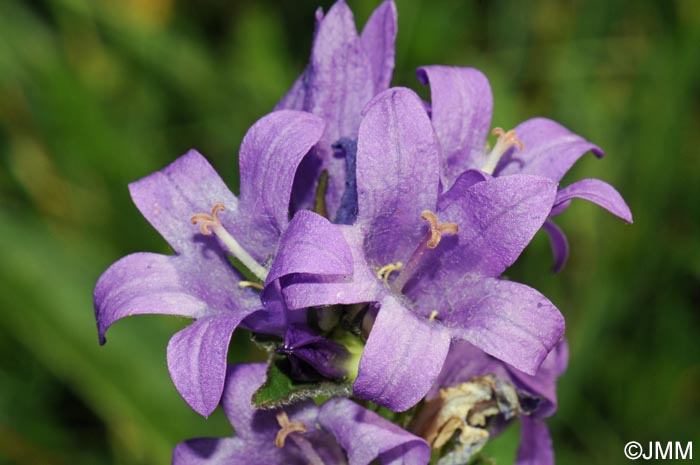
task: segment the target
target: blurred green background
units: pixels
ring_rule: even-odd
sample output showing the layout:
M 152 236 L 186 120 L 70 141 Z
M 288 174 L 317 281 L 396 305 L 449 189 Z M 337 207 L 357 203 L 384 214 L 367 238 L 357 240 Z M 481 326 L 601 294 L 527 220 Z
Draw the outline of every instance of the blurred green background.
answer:
M 168 464 L 172 445 L 191 436 L 228 435 L 231 429 L 219 411 L 206 421 L 192 412 L 177 395 L 166 372 L 165 347 L 170 335 L 188 322 L 168 317 L 140 317 L 122 321 L 111 329 L 107 346 L 98 346 L 92 306 L 92 289 L 100 273 L 117 258 L 134 251 L 167 251 L 166 246 L 130 202 L 126 184 L 164 166 L 193 146 L 207 156 L 232 187 L 236 183 L 238 146 L 247 128 L 273 106 L 308 61 L 315 6 L 330 7 L 330 1 L 119 0 L 0 0 L 0 463 L 53 464 Z M 577 164 L 565 181 L 597 176 L 614 184 L 626 198 L 636 218 L 631 227 L 586 202 L 578 202 L 558 220 L 571 239 L 572 253 L 568 267 L 557 277 L 549 273 L 551 258 L 547 239 L 540 233 L 508 276 L 539 288 L 561 308 L 567 319 L 571 353 L 570 367 L 560 384 L 560 411 L 550 422 L 559 464 L 626 464 L 621 450 L 627 441 L 694 441 L 696 457 L 700 455 L 700 116 L 700 3 L 695 1 L 501 1 L 435 2 L 398 0 L 399 30 L 395 84 L 418 88 L 413 69 L 422 64 L 470 65 L 488 74 L 496 96 L 494 126 L 510 127 L 536 114 L 553 118 L 600 145 L 608 154 L 602 161 L 588 155 Z M 516 428 L 487 448 L 498 464 L 511 464 L 517 438 Z M 349 1 L 361 26 L 377 2 Z M 242 359 L 246 350 L 239 340 L 235 358 Z

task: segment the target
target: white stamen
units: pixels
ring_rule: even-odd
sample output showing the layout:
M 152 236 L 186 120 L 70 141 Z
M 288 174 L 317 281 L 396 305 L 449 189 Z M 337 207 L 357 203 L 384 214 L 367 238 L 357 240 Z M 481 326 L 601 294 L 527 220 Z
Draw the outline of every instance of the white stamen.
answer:
M 265 281 L 269 272 L 255 260 L 236 240 L 223 226 L 218 218 L 218 212 L 225 209 L 224 204 L 218 203 L 212 207 L 211 214 L 197 214 L 191 217 L 192 224 L 200 223 L 200 230 L 202 234 L 209 235 L 213 232 L 228 249 L 233 256 L 237 259 L 260 280 Z
M 241 281 L 237 284 L 242 288 L 246 288 L 248 287 L 260 290 L 264 289 L 262 285 L 258 283 L 250 281 Z

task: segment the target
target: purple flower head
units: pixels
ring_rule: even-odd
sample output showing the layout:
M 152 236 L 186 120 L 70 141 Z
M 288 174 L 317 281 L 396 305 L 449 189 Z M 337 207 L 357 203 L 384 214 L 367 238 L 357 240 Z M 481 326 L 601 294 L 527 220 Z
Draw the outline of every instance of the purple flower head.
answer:
M 173 453 L 173 465 L 227 465 L 234 464 L 265 465 L 368 465 L 377 459 L 384 465 L 426 465 L 430 458 L 430 451 L 427 443 L 374 413 L 345 398 L 333 399 L 318 407 L 313 401 L 304 401 L 282 410 L 256 410 L 250 405 L 253 392 L 264 382 L 266 366 L 262 364 L 230 366 L 222 401 L 223 409 L 235 430 L 235 437 L 194 439 L 178 444 Z
M 454 343 L 451 348 L 446 361 L 435 385 L 427 395 L 427 399 L 433 399 L 438 397 L 440 389 L 457 386 L 479 376 L 492 375 L 511 384 L 520 391 L 537 400 L 534 410 L 520 416 L 521 426 L 521 441 L 517 456 L 516 465 L 553 465 L 554 461 L 550 435 L 543 420 L 556 412 L 556 381 L 565 369 L 568 361 L 568 349 L 565 339 L 551 351 L 534 376 L 522 372 L 492 357 L 467 342 Z M 499 433 L 500 429 L 494 428 L 493 433 Z
M 393 0 L 385 0 L 371 15 L 361 34 L 357 33 L 352 12 L 343 0 L 339 0 L 330 9 L 326 15 L 319 9 L 316 14 L 316 28 L 309 65 L 275 108 L 308 111 L 323 118 L 327 125 L 321 141 L 303 162 L 295 183 L 293 202 L 297 210 L 310 206 L 319 173 L 324 169 L 329 173 L 326 201 L 330 219 L 334 218 L 341 205 L 342 197 L 345 191 L 345 180 L 353 171 L 348 165 L 347 155 L 333 149 L 333 145 L 343 139 L 356 140 L 362 110 L 372 97 L 388 88 L 393 73 L 397 27 L 397 14 Z
M 282 233 L 287 229 L 290 195 L 296 168 L 309 149 L 319 141 L 326 125 L 320 118 L 306 113 L 286 110 L 272 113 L 259 120 L 246 134 L 240 149 L 240 197 L 234 196 L 206 160 L 194 149 L 165 168 L 130 185 L 131 196 L 139 210 L 172 247 L 174 255 L 136 253 L 123 258 L 111 266 L 100 278 L 94 291 L 94 304 L 100 342 L 105 343 L 105 333 L 111 324 L 124 317 L 136 314 L 163 314 L 178 315 L 194 319 L 194 323 L 172 336 L 167 351 L 168 367 L 176 388 L 193 409 L 204 415 L 210 414 L 218 403 L 224 385 L 227 351 L 232 332 L 242 323 L 254 330 L 280 333 L 284 324 L 283 313 L 272 305 L 266 312 L 256 312 L 262 308 L 260 297 L 253 288 L 260 288 L 267 277 Z M 328 221 L 322 219 L 313 223 L 318 231 L 327 230 L 328 243 L 333 244 L 334 235 L 342 237 Z M 248 281 L 229 263 L 228 255 L 237 260 L 261 283 Z M 334 262 L 333 273 L 343 272 L 343 264 Z M 328 268 L 318 267 L 313 272 L 324 274 Z
M 601 149 L 552 120 L 541 118 L 535 118 L 525 121 L 509 132 L 496 127 L 491 134 L 500 136 L 491 151 L 484 149 L 491 122 L 493 99 L 489 83 L 486 77 L 477 69 L 440 66 L 426 66 L 418 69 L 418 78 L 424 84 L 429 84 L 431 91 L 431 119 L 442 148 L 443 184 L 448 187 L 458 181 L 460 175 L 467 170 L 477 169 L 495 176 L 518 174 L 530 174 L 547 177 L 558 183 L 578 159 L 588 151 L 600 158 L 605 154 Z M 598 179 L 584 179 L 558 191 L 550 217 L 558 215 L 567 208 L 572 198 L 582 198 L 597 204 L 626 221 L 632 222 L 631 212 L 619 193 L 610 185 Z M 543 227 L 550 237 L 555 258 L 554 271 L 558 272 L 564 265 L 568 256 L 568 244 L 563 232 L 549 219 Z
M 465 340 L 496 357 L 532 375 L 563 333 L 564 323 L 561 314 L 542 294 L 526 286 L 498 278 L 516 259 L 547 218 L 556 194 L 556 183 L 547 178 L 529 175 L 516 175 L 484 180 L 482 176 L 456 184 L 447 194 L 440 194 L 440 148 L 419 96 L 407 89 L 397 88 L 382 92 L 367 106 L 359 131 L 356 166 L 358 199 L 358 215 L 354 226 L 339 226 L 353 255 L 353 276 L 314 276 L 313 269 L 325 258 L 299 252 L 310 239 L 320 235 L 297 216 L 291 221 L 278 255 L 294 255 L 300 261 L 288 268 L 278 259 L 270 272 L 281 278 L 282 293 L 290 310 L 313 306 L 377 302 L 379 308 L 360 361 L 358 375 L 354 385 L 355 395 L 400 411 L 415 405 L 427 392 L 441 370 L 452 339 Z M 290 238 L 290 230 L 299 237 Z

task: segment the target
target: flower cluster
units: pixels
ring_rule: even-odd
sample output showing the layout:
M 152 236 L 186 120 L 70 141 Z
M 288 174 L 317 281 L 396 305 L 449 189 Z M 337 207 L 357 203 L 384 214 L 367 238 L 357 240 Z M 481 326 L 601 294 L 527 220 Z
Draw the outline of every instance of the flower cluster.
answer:
M 274 110 L 251 126 L 240 147 L 240 196 L 234 196 L 202 155 L 192 150 L 167 167 L 128 186 L 136 206 L 173 249 L 173 256 L 139 252 L 119 260 L 102 275 L 95 289 L 95 311 L 101 344 L 111 323 L 134 314 L 171 314 L 193 319 L 192 324 L 174 335 L 167 347 L 168 368 L 177 390 L 193 409 L 206 417 L 221 404 L 236 432 L 233 438 L 188 440 L 174 448 L 174 464 L 368 464 L 376 460 L 390 464 L 466 463 L 488 440 L 517 418 L 523 425 L 518 464 L 551 464 L 554 460 L 544 419 L 556 411 L 555 382 L 567 363 L 563 316 L 539 291 L 501 277 L 541 228 L 550 234 L 557 272 L 568 256 L 567 238 L 552 221 L 576 198 L 586 198 L 631 223 L 631 212 L 615 189 L 599 179 L 585 179 L 562 188 L 557 183 L 586 151 L 602 157 L 600 149 L 552 120 L 535 117 L 508 131 L 491 127 L 492 98 L 488 80 L 477 69 L 437 66 L 419 68 L 418 81 L 430 86 L 431 102 L 424 102 L 409 88 L 390 88 L 398 17 L 392 0 L 381 3 L 358 35 L 350 9 L 340 0 L 325 15 L 319 9 L 310 63 Z M 238 328 L 249 332 L 255 342 L 269 351 L 269 364 L 227 365 L 231 334 Z M 498 138 L 490 149 L 487 143 L 489 133 Z

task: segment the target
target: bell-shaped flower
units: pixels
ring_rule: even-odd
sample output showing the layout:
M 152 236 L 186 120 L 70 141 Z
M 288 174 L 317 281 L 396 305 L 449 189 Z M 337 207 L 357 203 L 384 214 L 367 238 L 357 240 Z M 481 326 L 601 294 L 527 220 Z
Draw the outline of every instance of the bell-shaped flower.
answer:
M 599 158 L 605 155 L 600 148 L 556 122 L 545 118 L 535 118 L 525 121 L 508 132 L 496 127 L 492 133 L 498 136 L 498 140 L 490 150 L 486 150 L 493 109 L 493 98 L 488 79 L 477 69 L 445 66 L 427 66 L 418 69 L 418 78 L 424 84 L 430 84 L 431 99 L 430 112 L 432 122 L 442 149 L 443 185 L 448 188 L 458 181 L 460 176 L 467 170 L 479 170 L 489 175 L 500 176 L 515 174 L 529 174 L 547 177 L 558 183 L 580 157 L 590 151 Z M 553 203 L 550 218 L 560 214 L 569 204 L 573 198 L 581 198 L 597 204 L 627 222 L 632 222 L 631 212 L 619 193 L 610 185 L 598 179 L 584 179 L 559 190 Z M 555 258 L 554 271 L 559 271 L 564 265 L 568 256 L 568 245 L 566 237 L 554 222 L 549 220 L 543 225 L 550 238 Z
M 352 11 L 343 0 L 339 0 L 329 10 L 325 16 L 320 8 L 316 13 L 316 27 L 309 64 L 275 108 L 307 111 L 325 119 L 326 129 L 321 140 L 301 165 L 295 186 L 293 202 L 297 209 L 302 209 L 312 204 L 319 174 L 324 170 L 329 173 L 326 191 L 326 204 L 330 219 L 336 217 L 346 185 L 346 180 L 352 178 L 353 155 L 333 149 L 334 145 L 343 139 L 356 140 L 362 110 L 372 97 L 388 88 L 393 74 L 397 28 L 397 12 L 393 0 L 386 0 L 372 13 L 361 34 L 357 33 Z
M 124 317 L 139 314 L 170 314 L 195 319 L 193 323 L 173 336 L 168 344 L 167 355 L 168 367 L 176 388 L 193 409 L 204 415 L 210 414 L 218 404 L 224 385 L 228 347 L 233 330 L 243 323 L 251 329 L 264 332 L 281 332 L 285 323 L 279 311 L 256 312 L 262 308 L 258 291 L 267 277 L 282 234 L 288 226 L 290 194 L 297 166 L 310 148 L 320 140 L 325 126 L 323 120 L 307 113 L 286 110 L 271 113 L 257 122 L 246 134 L 240 149 L 240 197 L 233 195 L 208 162 L 194 149 L 162 170 L 129 185 L 132 198 L 143 215 L 170 245 L 175 254 L 134 253 L 116 262 L 99 279 L 94 292 L 94 304 L 100 342 L 105 343 L 105 333 L 112 323 Z M 316 223 L 319 232 L 328 229 L 326 237 L 341 236 L 331 224 L 324 220 Z M 249 271 L 254 281 L 248 280 L 229 262 L 230 257 Z M 344 264 L 340 262 L 332 271 L 342 273 Z
M 284 409 L 266 410 L 255 410 L 250 403 L 253 393 L 265 380 L 266 365 L 262 364 L 230 365 L 222 401 L 223 409 L 235 431 L 235 436 L 227 438 L 203 438 L 189 440 L 179 444 L 173 452 L 173 465 L 229 465 L 233 464 L 266 465 L 368 465 L 376 460 L 385 465 L 426 465 L 430 459 L 430 450 L 426 442 L 376 414 L 345 398 L 332 399 L 319 406 L 310 400 L 297 403 Z
M 563 334 L 564 322 L 559 310 L 540 293 L 521 284 L 498 278 L 514 262 L 549 215 L 556 193 L 556 183 L 545 177 L 518 175 L 483 180 L 477 176 L 473 184 L 462 182 L 446 193 L 440 194 L 440 149 L 421 99 L 409 89 L 395 88 L 378 95 L 367 107 L 360 127 L 357 149 L 357 180 L 358 212 L 354 226 L 336 225 L 345 237 L 355 262 L 352 276 L 315 275 L 313 270 L 332 258 L 302 251 L 311 242 L 325 242 L 311 220 L 319 216 L 309 212 L 298 212 L 285 233 L 278 256 L 295 256 L 296 262 L 277 260 L 270 271 L 280 279 L 284 299 L 291 310 L 333 304 L 376 303 L 365 318 L 376 317 L 362 354 L 353 393 L 398 411 L 410 408 L 426 394 L 440 372 L 452 339 L 464 340 L 523 371 L 533 374 Z

